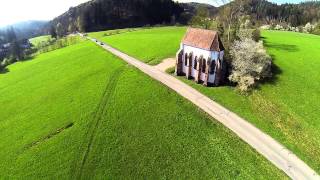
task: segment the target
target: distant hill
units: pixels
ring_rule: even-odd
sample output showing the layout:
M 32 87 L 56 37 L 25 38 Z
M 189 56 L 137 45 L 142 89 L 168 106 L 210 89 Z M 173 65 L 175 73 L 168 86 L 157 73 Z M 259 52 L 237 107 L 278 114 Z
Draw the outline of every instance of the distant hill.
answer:
M 184 8 L 184 12 L 187 13 L 193 14 L 193 16 L 196 12 L 197 8 L 202 7 L 206 8 L 208 11 L 210 16 L 215 16 L 218 12 L 219 9 L 216 7 L 208 4 L 192 2 L 190 3 L 180 3 L 180 7 L 181 6 Z
M 186 24 L 187 24 L 190 19 L 196 14 L 196 10 L 201 7 L 202 7 L 208 10 L 209 14 L 209 16 L 213 17 L 216 16 L 219 11 L 220 10 L 216 7 L 208 4 L 192 2 L 190 3 L 182 3 L 178 4 L 183 8 L 183 13 L 181 14 L 179 23 Z
M 8 27 L 13 27 L 17 36 L 18 39 L 29 38 L 35 37 L 41 35 L 45 33 L 44 28 L 48 22 L 49 21 L 41 21 L 31 20 L 29 21 L 25 21 L 14 24 L 1 28 L 1 29 L 5 31 Z
M 53 26 L 55 29 L 60 23 L 64 34 L 77 31 L 89 32 L 110 29 L 115 29 L 133 27 L 137 27 L 149 25 L 164 24 L 173 24 L 178 23 L 183 24 L 187 24 L 192 17 L 196 14 L 196 10 L 200 7 L 207 9 L 210 17 L 215 17 L 221 15 L 223 8 L 230 6 L 235 2 L 233 1 L 223 6 L 215 7 L 211 5 L 198 3 L 179 3 L 172 0 L 93 0 L 71 8 L 68 11 L 54 19 L 45 26 L 44 30 L 47 34 Z M 263 0 L 235 0 L 240 2 L 244 5 L 240 15 L 249 15 L 253 21 L 259 24 L 270 23 L 287 22 L 294 26 L 304 25 L 308 22 L 315 22 L 320 20 L 320 2 L 308 2 L 297 4 L 287 4 L 279 5 Z
M 320 20 L 320 2 L 313 1 L 300 3 L 301 4 L 284 4 L 280 5 L 264 0 L 241 0 L 244 6 L 242 13 L 245 15 L 250 15 L 252 19 L 258 22 L 268 23 L 275 22 L 285 22 L 289 23 L 294 26 L 304 25 L 309 22 L 316 22 Z M 225 7 L 231 6 L 233 2 L 220 7 L 219 8 L 220 11 Z
M 174 23 L 180 19 L 180 15 L 184 10 L 179 4 L 171 0 L 93 0 L 75 7 L 70 8 L 68 11 L 51 21 L 51 25 L 56 27 L 58 23 L 61 23 L 64 32 L 83 31 L 93 31 L 109 29 L 113 29 L 129 27 L 133 27 L 166 23 Z M 47 27 L 48 30 L 51 27 Z

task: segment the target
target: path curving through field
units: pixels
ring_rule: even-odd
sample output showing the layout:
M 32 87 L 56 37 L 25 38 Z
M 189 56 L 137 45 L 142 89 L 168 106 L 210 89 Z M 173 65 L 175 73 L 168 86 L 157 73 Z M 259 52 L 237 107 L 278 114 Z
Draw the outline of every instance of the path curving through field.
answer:
M 247 121 L 212 100 L 193 88 L 156 67 L 148 65 L 112 47 L 89 37 L 89 39 L 113 54 L 119 57 L 128 63 L 134 66 L 152 78 L 162 83 L 182 96 L 190 101 L 218 121 L 238 135 L 242 140 L 246 142 L 258 152 L 293 179 L 320 179 L 320 176 L 312 169 L 289 150 L 271 137 L 263 132 Z
M 154 67 L 159 70 L 164 72 L 168 69 L 175 66 L 176 61 L 175 58 L 167 58 L 168 59 L 164 59 L 162 62 L 155 66 Z

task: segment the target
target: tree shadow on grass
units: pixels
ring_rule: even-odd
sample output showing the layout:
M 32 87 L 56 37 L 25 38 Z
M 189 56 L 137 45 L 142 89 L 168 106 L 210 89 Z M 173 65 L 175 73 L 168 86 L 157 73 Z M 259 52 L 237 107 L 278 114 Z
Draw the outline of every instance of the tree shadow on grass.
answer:
M 10 72 L 8 68 L 2 68 L 4 69 L 0 69 L 0 74 L 5 74 L 9 72 Z
M 34 59 L 34 56 L 31 56 L 27 57 L 24 59 L 18 61 L 12 62 L 14 63 L 8 64 L 10 65 L 14 64 L 18 62 L 25 62 L 30 61 Z M 0 74 L 5 74 L 10 72 L 8 68 L 6 67 L 5 67 L 1 69 L 0 67 Z
M 275 85 L 277 82 L 279 78 L 279 77 L 282 73 L 283 72 L 280 67 L 275 64 L 274 62 L 276 59 L 274 55 L 270 55 L 273 61 L 272 64 L 271 69 L 272 67 L 272 77 L 268 78 L 265 79 L 259 82 L 258 89 L 260 85 L 267 84 Z
M 284 51 L 291 52 L 295 52 L 299 51 L 299 48 L 295 45 L 286 44 L 274 43 L 270 43 L 266 42 L 264 43 L 265 47 L 274 49 Z
M 29 56 L 24 59 L 20 60 L 20 62 L 24 62 L 33 60 L 34 58 L 34 56 Z

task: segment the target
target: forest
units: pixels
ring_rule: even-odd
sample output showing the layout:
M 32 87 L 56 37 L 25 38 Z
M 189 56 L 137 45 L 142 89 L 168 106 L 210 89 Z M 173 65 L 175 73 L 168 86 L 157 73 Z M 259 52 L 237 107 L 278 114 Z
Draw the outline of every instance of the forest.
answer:
M 170 0 L 94 0 L 71 8 L 65 13 L 51 21 L 51 26 L 56 27 L 59 23 L 63 27 L 62 32 L 74 32 L 76 31 L 87 32 L 108 29 L 124 28 L 131 27 L 136 27 L 150 25 L 175 23 L 179 19 L 181 14 L 184 10 L 179 4 Z

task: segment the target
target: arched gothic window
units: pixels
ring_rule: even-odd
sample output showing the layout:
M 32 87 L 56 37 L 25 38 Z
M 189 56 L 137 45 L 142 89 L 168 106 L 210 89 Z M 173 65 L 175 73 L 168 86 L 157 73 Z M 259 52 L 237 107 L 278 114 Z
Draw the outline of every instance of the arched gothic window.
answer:
M 206 71 L 206 59 L 202 58 L 202 73 L 205 73 Z
M 188 58 L 188 53 L 185 53 L 185 59 L 184 57 L 185 66 L 187 66 Z
M 197 55 L 194 60 L 194 65 L 193 63 L 194 67 L 192 68 L 197 69 L 197 59 L 198 61 Z
M 214 74 L 215 72 L 216 65 L 216 61 L 214 60 L 211 61 L 210 70 L 210 74 Z
M 192 59 L 193 55 L 192 51 L 189 55 L 189 59 L 188 57 L 189 63 L 190 68 L 192 65 Z

